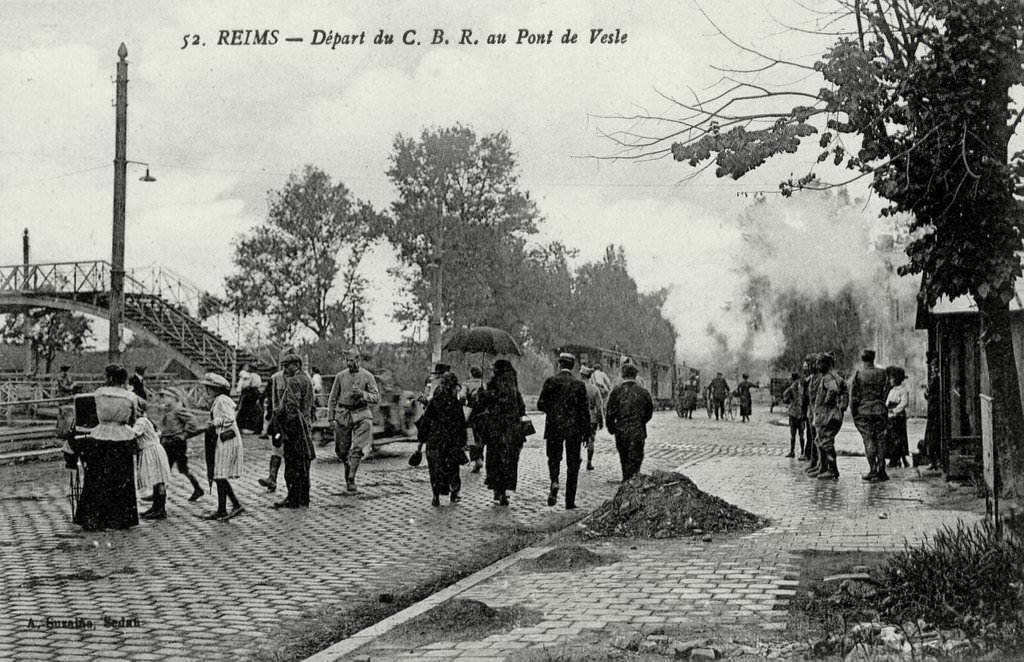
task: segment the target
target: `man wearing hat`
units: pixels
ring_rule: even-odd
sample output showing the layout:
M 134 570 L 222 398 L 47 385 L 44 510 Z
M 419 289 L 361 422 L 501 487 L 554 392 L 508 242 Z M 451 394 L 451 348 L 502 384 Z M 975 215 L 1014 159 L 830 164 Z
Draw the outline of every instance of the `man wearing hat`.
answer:
M 586 390 L 590 420 L 590 425 L 585 442 L 587 453 L 587 464 L 586 468 L 589 472 L 594 469 L 592 462 L 594 455 L 594 448 L 596 433 L 603 426 L 604 418 L 604 399 L 599 389 L 593 382 L 594 369 L 587 366 L 581 366 L 580 375 L 584 383 Z
M 302 361 L 298 354 L 291 352 L 282 357 L 281 362 L 284 373 L 285 387 L 281 398 L 275 402 L 274 414 L 281 437 L 284 459 L 285 478 L 288 491 L 286 499 L 274 504 L 274 508 L 295 508 L 309 506 L 310 476 L 310 464 L 315 455 L 311 437 L 310 413 L 313 409 L 313 389 L 311 380 L 302 370 Z
M 429 376 L 424 391 L 423 402 L 429 402 L 432 398 L 433 394 L 440 382 L 441 378 L 445 374 L 451 371 L 450 365 L 443 363 L 436 363 L 432 372 Z
M 538 409 L 546 414 L 545 436 L 549 473 L 551 484 L 547 504 L 552 507 L 557 501 L 560 467 L 564 451 L 567 466 L 565 504 L 567 510 L 576 508 L 575 502 L 582 445 L 590 431 L 590 417 L 586 389 L 583 383 L 571 373 L 576 359 L 571 353 L 561 353 L 557 359 L 559 373 L 545 380 L 537 404 Z
M 359 351 L 352 347 L 346 353 L 347 368 L 336 375 L 328 401 L 328 417 L 334 424 L 335 446 L 336 454 L 344 464 L 346 473 L 346 490 L 351 493 L 356 492 L 356 473 L 364 453 L 371 448 L 373 436 L 372 427 L 373 415 L 369 405 L 379 403 L 380 397 L 375 377 L 367 370 L 359 366 Z
M 866 482 L 879 482 L 888 480 L 885 461 L 886 454 L 885 439 L 887 427 L 887 412 L 885 403 L 887 380 L 886 371 L 875 366 L 875 350 L 865 349 L 861 357 L 863 365 L 853 376 L 850 391 L 850 408 L 854 423 L 863 440 L 866 458 L 869 465 L 869 472 L 862 477 Z
M 815 398 L 814 411 L 814 425 L 816 429 L 821 468 L 816 477 L 822 480 L 839 478 L 835 445 L 835 437 L 842 425 L 844 413 L 849 395 L 846 383 L 834 370 L 834 358 L 830 353 L 820 355 L 818 367 L 821 378 Z
M 267 478 L 258 479 L 259 484 L 271 492 L 276 491 L 277 476 L 284 459 L 283 441 L 281 435 L 281 431 L 276 419 L 275 412 L 284 395 L 286 383 L 283 361 L 285 357 L 294 352 L 290 349 L 284 349 L 279 355 L 278 364 L 279 368 L 271 377 L 265 390 L 265 397 L 267 413 L 266 433 L 272 442 L 272 453 L 269 460 L 269 469 Z
M 636 381 L 638 370 L 634 364 L 624 364 L 621 369 L 622 382 L 612 390 L 607 403 L 607 425 L 609 432 L 615 436 L 616 446 L 619 456 L 623 482 L 627 481 L 639 472 L 642 465 L 646 435 L 646 425 L 653 417 L 653 402 L 649 392 Z

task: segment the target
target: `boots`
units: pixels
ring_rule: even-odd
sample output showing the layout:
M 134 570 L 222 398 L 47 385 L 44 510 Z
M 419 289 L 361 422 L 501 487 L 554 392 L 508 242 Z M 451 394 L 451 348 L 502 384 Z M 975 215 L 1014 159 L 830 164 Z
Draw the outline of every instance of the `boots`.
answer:
M 151 495 L 148 495 L 148 497 L 143 497 L 142 500 L 153 502 L 150 508 L 140 514 L 140 517 L 148 519 L 151 514 L 155 511 L 157 507 L 158 499 L 157 489 L 158 488 L 154 487 Z
M 191 501 L 195 501 L 202 497 L 206 493 L 202 490 L 198 481 L 192 474 L 186 474 L 187 477 L 192 485 L 193 489 L 193 493 L 188 500 Z
M 259 479 L 258 481 L 261 486 L 265 487 L 268 491 L 272 492 L 276 491 L 276 483 L 277 477 L 282 460 L 279 456 L 271 456 L 270 460 L 268 477 Z
M 834 452 L 824 453 L 822 453 L 823 465 L 823 470 L 816 476 L 820 480 L 834 480 L 839 478 L 839 473 L 837 465 L 836 456 Z
M 889 480 L 889 477 L 886 471 L 884 456 L 875 459 L 876 475 L 872 481 L 873 482 L 884 482 Z
M 869 472 L 861 477 L 863 481 L 869 482 L 873 482 L 877 478 L 878 472 L 875 459 L 870 457 L 868 458 L 869 466 Z
M 356 475 L 360 462 L 360 458 L 356 457 L 351 459 L 349 463 L 346 464 L 346 490 L 351 493 L 357 492 L 356 479 Z
M 166 492 L 162 491 L 158 492 L 154 491 L 153 508 L 140 516 L 144 519 L 166 519 L 167 516 L 165 508 L 166 504 Z

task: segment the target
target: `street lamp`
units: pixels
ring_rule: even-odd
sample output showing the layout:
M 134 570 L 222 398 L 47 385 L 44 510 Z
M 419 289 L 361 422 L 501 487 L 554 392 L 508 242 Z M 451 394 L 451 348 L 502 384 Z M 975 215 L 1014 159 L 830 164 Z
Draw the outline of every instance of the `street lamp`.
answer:
M 147 182 L 157 181 L 149 173 L 148 164 L 142 162 L 128 161 L 126 157 L 127 99 L 127 48 L 122 42 L 118 51 L 116 86 L 115 154 L 114 165 L 113 220 L 111 268 L 110 281 L 110 298 L 108 303 L 109 325 L 108 360 L 115 363 L 120 357 L 121 327 L 123 319 L 125 224 L 126 187 L 126 172 L 128 163 L 135 163 L 147 167 L 146 174 L 139 180 Z

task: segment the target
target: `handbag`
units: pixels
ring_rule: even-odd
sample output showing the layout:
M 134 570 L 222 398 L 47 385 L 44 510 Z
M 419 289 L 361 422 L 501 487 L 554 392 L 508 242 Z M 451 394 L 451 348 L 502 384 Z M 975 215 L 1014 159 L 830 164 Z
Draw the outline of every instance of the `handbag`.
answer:
M 221 442 L 228 441 L 235 438 L 237 435 L 233 429 L 229 429 L 219 435 L 219 439 Z
M 417 446 L 417 448 L 414 452 L 410 457 L 408 461 L 409 466 L 417 467 L 421 464 L 423 457 L 422 446 Z
M 520 431 L 523 437 L 528 437 L 537 433 L 531 418 L 527 415 L 523 415 L 520 421 Z

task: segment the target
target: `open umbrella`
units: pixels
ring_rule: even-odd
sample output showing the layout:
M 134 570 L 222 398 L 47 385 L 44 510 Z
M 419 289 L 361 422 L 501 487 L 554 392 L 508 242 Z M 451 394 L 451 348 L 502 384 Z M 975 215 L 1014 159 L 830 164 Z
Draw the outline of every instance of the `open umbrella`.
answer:
M 493 327 L 482 326 L 466 329 L 458 329 L 443 347 L 443 351 L 457 351 L 467 353 L 477 353 L 497 355 L 508 355 L 521 356 L 522 354 L 514 339 L 505 331 Z

